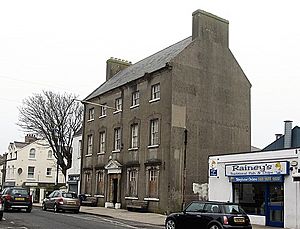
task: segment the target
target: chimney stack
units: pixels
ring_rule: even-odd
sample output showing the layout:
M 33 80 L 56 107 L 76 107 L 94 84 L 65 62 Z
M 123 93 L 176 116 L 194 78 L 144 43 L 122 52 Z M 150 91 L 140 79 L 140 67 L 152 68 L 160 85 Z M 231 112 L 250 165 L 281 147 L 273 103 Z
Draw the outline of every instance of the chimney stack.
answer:
M 209 13 L 202 10 L 196 10 L 192 15 L 193 19 L 192 26 L 192 40 L 199 39 L 206 41 L 208 41 L 222 44 L 223 46 L 228 47 L 228 33 L 229 21 L 225 19 L 219 17 L 215 15 Z
M 284 138 L 284 148 L 291 148 L 292 144 L 292 121 L 287 120 L 283 122 L 285 122 Z
M 107 65 L 106 70 L 106 81 L 113 77 L 116 74 L 120 71 L 121 71 L 130 66 L 132 63 L 129 61 L 124 60 L 116 58 L 111 57 L 111 58 L 106 61 Z
M 33 134 L 27 134 L 25 137 L 25 143 L 31 143 L 37 140 L 36 136 Z

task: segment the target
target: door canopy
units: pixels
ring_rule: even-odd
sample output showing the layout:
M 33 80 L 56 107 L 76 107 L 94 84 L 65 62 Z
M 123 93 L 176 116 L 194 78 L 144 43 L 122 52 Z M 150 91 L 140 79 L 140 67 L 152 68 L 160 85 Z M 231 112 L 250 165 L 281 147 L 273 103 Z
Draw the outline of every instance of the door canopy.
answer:
M 116 160 L 111 159 L 105 167 L 105 170 L 106 168 L 108 174 L 121 174 L 122 172 L 122 165 Z

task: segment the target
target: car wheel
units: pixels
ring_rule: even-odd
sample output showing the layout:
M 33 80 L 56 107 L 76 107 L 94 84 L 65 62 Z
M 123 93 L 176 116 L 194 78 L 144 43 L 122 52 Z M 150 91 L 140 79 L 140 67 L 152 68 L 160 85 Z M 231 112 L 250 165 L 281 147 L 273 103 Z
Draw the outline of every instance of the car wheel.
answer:
M 79 210 L 75 210 L 74 213 L 77 214 L 79 213 Z
M 33 208 L 27 208 L 26 211 L 28 213 L 30 213 L 32 209 Z
M 221 229 L 221 227 L 220 226 L 216 224 L 213 224 L 209 226 L 209 229 Z
M 45 211 L 47 210 L 46 204 L 43 202 L 42 205 L 42 210 Z
M 176 224 L 174 220 L 172 219 L 168 219 L 165 226 L 166 229 L 175 229 L 176 228 Z
M 57 208 L 57 204 L 55 204 L 54 207 L 54 212 L 58 213 L 59 211 L 58 206 Z

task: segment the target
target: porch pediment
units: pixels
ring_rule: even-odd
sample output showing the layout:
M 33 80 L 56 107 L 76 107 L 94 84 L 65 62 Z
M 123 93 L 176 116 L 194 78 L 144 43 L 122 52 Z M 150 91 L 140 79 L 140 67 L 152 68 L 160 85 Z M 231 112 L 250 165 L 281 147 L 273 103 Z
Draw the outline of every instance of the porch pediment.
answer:
M 106 166 L 105 167 L 106 171 L 107 169 L 108 174 L 117 174 L 122 173 L 121 167 L 122 169 L 122 164 L 121 164 L 116 160 L 110 160 Z

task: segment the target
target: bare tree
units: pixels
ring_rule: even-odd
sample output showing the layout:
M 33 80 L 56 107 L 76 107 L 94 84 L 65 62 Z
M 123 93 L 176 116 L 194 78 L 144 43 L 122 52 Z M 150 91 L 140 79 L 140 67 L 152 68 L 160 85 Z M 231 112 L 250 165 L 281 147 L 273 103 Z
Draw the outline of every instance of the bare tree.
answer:
M 18 125 L 28 132 L 34 132 L 48 141 L 53 151 L 53 154 L 56 159 L 61 170 L 66 179 L 66 171 L 72 166 L 72 145 L 74 134 L 82 127 L 83 112 L 83 108 L 81 104 L 75 101 L 77 96 L 65 93 L 63 94 L 56 93 L 49 91 L 43 91 L 42 93 L 33 95 L 23 100 L 23 106 L 18 108 L 20 113 Z

